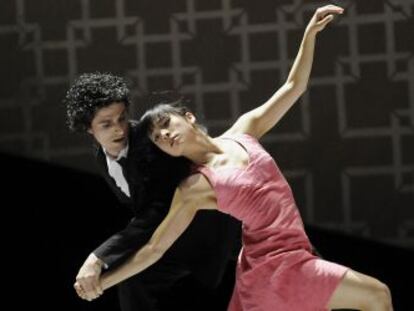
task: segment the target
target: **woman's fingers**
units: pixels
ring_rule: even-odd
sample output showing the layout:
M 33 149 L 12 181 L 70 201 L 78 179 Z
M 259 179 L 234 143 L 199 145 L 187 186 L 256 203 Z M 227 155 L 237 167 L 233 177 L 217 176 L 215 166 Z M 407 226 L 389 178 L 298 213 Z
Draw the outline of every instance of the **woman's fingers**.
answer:
M 317 9 L 316 12 L 316 14 L 318 18 L 318 20 L 323 20 L 327 15 L 338 14 L 342 14 L 344 10 L 344 9 L 338 6 L 332 5 L 328 5 Z
M 344 9 L 338 6 L 332 5 L 326 5 L 328 6 L 321 7 L 316 10 L 314 15 L 310 22 L 309 21 L 308 29 L 318 32 L 324 29 L 327 24 L 329 23 L 334 19 L 336 15 L 344 13 Z
M 326 16 L 316 24 L 319 26 L 324 27 L 330 22 L 334 19 L 334 15 L 331 14 Z

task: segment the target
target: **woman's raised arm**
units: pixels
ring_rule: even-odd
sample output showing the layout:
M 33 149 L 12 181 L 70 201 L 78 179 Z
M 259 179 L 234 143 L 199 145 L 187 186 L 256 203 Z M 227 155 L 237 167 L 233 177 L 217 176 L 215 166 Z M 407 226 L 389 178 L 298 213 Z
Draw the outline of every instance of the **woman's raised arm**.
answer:
M 316 35 L 329 23 L 333 20 L 335 15 L 343 13 L 343 8 L 333 5 L 328 5 L 317 9 L 310 21 L 305 31 L 298 53 L 285 83 L 262 105 L 242 115 L 226 133 L 230 134 L 241 133 L 246 133 L 258 138 L 262 136 L 271 129 L 272 129 L 303 93 L 306 90 L 313 62 Z

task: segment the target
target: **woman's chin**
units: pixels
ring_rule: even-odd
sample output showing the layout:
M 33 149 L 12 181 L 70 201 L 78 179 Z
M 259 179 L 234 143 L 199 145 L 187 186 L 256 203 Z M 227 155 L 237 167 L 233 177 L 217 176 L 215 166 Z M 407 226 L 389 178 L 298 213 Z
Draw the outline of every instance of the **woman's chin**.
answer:
M 178 157 L 182 156 L 181 152 L 178 151 L 180 150 L 171 150 L 167 153 L 170 155 L 174 157 Z

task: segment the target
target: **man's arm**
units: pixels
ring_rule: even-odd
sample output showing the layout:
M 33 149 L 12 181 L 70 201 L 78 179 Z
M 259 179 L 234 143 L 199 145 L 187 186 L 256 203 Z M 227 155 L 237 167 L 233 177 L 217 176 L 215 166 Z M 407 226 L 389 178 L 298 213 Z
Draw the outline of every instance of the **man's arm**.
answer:
M 205 209 L 213 210 L 217 209 L 217 203 L 215 193 L 210 184 L 205 177 L 200 174 L 196 174 L 189 177 L 175 192 L 168 214 L 158 227 L 148 242 L 140 249 L 126 262 L 120 267 L 106 274 L 102 278 L 102 287 L 106 289 L 142 271 L 160 259 L 164 254 L 175 242 L 189 226 L 198 210 Z
M 143 179 L 141 169 L 142 163 L 133 162 L 130 170 L 139 170 L 139 174 L 133 180 L 132 185 L 137 193 L 133 202 L 126 200 L 121 200 L 123 197 L 114 186 L 113 189 L 123 207 L 130 209 L 134 212 L 135 216 L 125 228 L 110 237 L 105 241 L 91 253 L 80 269 L 76 279 L 78 284 L 84 289 L 97 294 L 102 292 L 98 281 L 101 275 L 103 268 L 113 269 L 124 261 L 140 248 L 147 243 L 158 226 L 167 214 L 178 180 L 175 178 L 176 172 L 155 162 L 147 165 L 155 168 L 145 175 L 151 177 Z M 112 186 L 111 179 L 107 174 L 102 174 L 110 186 Z M 132 158 L 137 161 L 140 159 L 135 153 Z M 103 156 L 98 154 L 98 160 L 104 161 L 99 156 Z M 106 170 L 105 165 L 100 169 Z
M 138 213 L 136 215 L 128 224 L 124 229 L 114 234 L 92 252 L 105 264 L 107 268 L 112 268 L 117 266 L 121 263 L 138 248 L 146 243 L 150 238 L 153 233 L 168 211 L 168 205 L 165 205 L 163 209 L 158 202 L 146 203 L 145 210 Z
M 142 271 L 160 259 L 164 254 L 175 242 L 187 228 L 192 221 L 197 211 L 201 209 L 217 209 L 215 194 L 207 180 L 200 175 L 192 175 L 185 184 L 176 191 L 168 214 L 158 227 L 148 242 L 141 248 L 136 250 L 135 254 L 131 258 L 116 269 L 109 272 L 104 275 L 101 280 L 103 289 L 106 289 Z M 81 289 L 74 284 L 79 296 L 87 300 L 91 300 L 96 298 L 101 294 L 91 291 L 87 292 L 85 289 Z
M 100 285 L 99 279 L 104 268 L 111 268 L 115 267 L 124 261 L 134 252 L 146 243 L 151 237 L 157 227 L 162 220 L 166 213 L 159 212 L 159 206 L 152 206 L 148 205 L 145 212 L 140 213 L 129 223 L 125 229 L 113 235 L 103 243 L 89 255 L 81 267 L 76 277 L 76 283 L 83 289 L 88 292 L 92 292 L 98 295 L 102 293 L 102 289 Z M 157 201 L 152 204 L 157 205 Z M 165 206 L 164 210 L 169 210 Z
M 116 186 L 114 181 L 108 173 L 105 156 L 101 149 L 96 150 L 97 163 L 100 167 L 101 172 L 108 185 L 117 198 L 121 209 L 128 210 L 133 213 L 134 216 L 124 229 L 114 234 L 95 249 L 93 253 L 106 264 L 107 268 L 111 268 L 115 267 L 125 260 L 133 252 L 148 241 L 154 231 L 167 213 L 176 187 L 179 184 L 169 176 L 165 176 L 168 170 L 158 163 L 156 155 L 152 156 L 151 161 L 147 160 L 145 156 L 148 152 L 143 143 L 136 126 L 130 128 L 130 143 L 127 163 L 125 168 L 128 172 L 129 177 L 127 180 L 131 190 L 132 197 L 129 198 Z M 161 167 L 157 171 L 152 167 Z

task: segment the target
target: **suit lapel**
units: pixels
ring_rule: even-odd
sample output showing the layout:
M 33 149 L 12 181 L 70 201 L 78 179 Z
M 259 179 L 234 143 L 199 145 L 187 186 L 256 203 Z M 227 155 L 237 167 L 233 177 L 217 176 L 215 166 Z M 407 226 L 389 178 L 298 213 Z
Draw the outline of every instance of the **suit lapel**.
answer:
M 118 198 L 122 203 L 128 203 L 130 202 L 130 198 L 128 198 L 116 184 L 115 180 L 109 175 L 108 168 L 106 160 L 106 157 L 101 147 L 98 147 L 97 150 L 96 155 L 98 164 L 104 178 Z M 127 182 L 129 183 L 128 179 Z
M 139 196 L 137 189 L 141 186 L 141 182 L 140 178 L 142 177 L 140 171 L 142 163 L 142 151 L 140 148 L 141 140 L 139 134 L 138 123 L 135 121 L 131 121 L 129 131 L 129 147 L 127 156 L 126 167 L 127 172 L 125 177 L 129 185 L 130 195 L 131 193 L 131 199 L 135 202 L 137 202 L 137 195 Z

